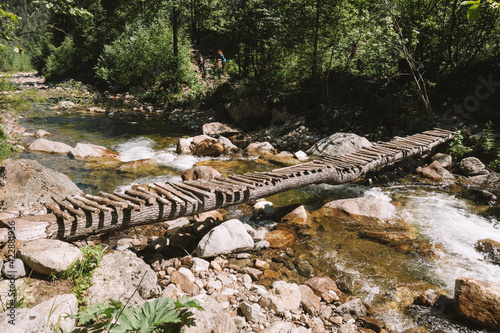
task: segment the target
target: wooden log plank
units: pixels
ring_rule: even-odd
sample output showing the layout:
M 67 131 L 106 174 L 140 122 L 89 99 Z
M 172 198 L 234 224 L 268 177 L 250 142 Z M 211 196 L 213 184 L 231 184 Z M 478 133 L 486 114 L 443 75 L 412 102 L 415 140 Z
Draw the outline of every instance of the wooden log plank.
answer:
M 102 205 L 106 206 L 110 206 L 114 208 L 114 209 L 121 208 L 119 209 L 127 208 L 128 204 L 124 202 L 120 202 L 101 197 L 88 194 L 85 194 L 85 197 Z
M 84 217 L 85 217 L 85 212 L 79 209 L 76 209 L 69 204 L 55 197 L 52 197 L 53 201 L 55 202 L 61 207 L 66 210 L 70 213 L 77 216 Z
M 114 210 L 113 209 L 106 206 L 104 206 L 96 202 L 84 197 L 77 195 L 76 195 L 73 197 L 77 200 L 81 201 L 85 204 L 89 206 L 95 207 L 101 211 L 106 211 L 110 212 Z
M 215 179 L 220 181 L 227 182 L 232 184 L 241 186 L 244 189 L 248 189 L 248 188 L 252 189 L 256 187 L 255 186 L 251 184 L 243 182 L 238 181 L 233 179 L 219 176 L 218 175 Z
M 141 209 L 141 205 L 136 204 L 118 196 L 117 195 L 104 192 L 101 191 L 97 193 L 100 195 L 113 201 L 120 202 L 125 205 L 124 209 L 139 210 Z
M 140 206 L 142 206 L 145 204 L 145 200 L 139 198 L 115 191 L 114 190 L 113 195 L 114 195 L 128 201 L 130 201 Z
M 199 195 L 203 200 L 210 199 L 212 200 L 216 198 L 216 197 L 215 193 L 198 188 L 194 186 L 192 186 L 188 183 L 184 182 L 185 183 L 175 183 L 176 187 L 180 187 L 192 192 L 193 193 Z M 168 185 L 172 185 L 172 183 L 168 182 L 167 183 Z
M 91 213 L 95 213 L 98 214 L 100 213 L 100 209 L 90 206 L 89 206 L 78 200 L 70 196 L 69 196 L 65 198 L 65 199 L 78 209 L 82 209 L 83 211 L 87 211 Z
M 154 192 L 149 191 L 148 189 L 141 186 L 138 186 L 136 187 L 137 191 L 145 192 L 143 193 L 150 195 L 154 198 L 154 200 L 163 205 L 171 206 L 172 204 L 172 202 L 165 198 L 164 198 L 156 193 Z M 148 187 L 149 189 L 149 184 Z
M 46 207 L 55 215 L 61 218 L 70 222 L 72 222 L 76 219 L 74 217 L 67 212 L 63 211 L 59 209 L 54 205 L 50 203 L 44 203 L 45 207 Z
M 131 197 L 138 198 L 144 201 L 146 204 L 151 205 L 155 203 L 156 201 L 156 199 L 152 194 L 143 192 L 141 191 L 137 191 L 137 189 L 128 189 L 124 191 L 126 195 L 128 195 Z
M 241 182 L 246 183 L 252 186 L 253 186 L 254 189 L 258 187 L 256 186 L 259 182 L 253 179 L 250 179 L 246 178 L 242 175 L 236 175 L 232 174 L 234 175 L 229 175 L 228 178 Z
M 188 196 L 177 190 L 168 184 L 164 184 L 157 183 L 153 184 L 152 184 L 156 190 L 157 190 L 168 198 L 181 204 L 186 204 L 184 203 L 188 202 L 192 204 L 198 204 L 199 202 L 191 197 L 192 196 Z

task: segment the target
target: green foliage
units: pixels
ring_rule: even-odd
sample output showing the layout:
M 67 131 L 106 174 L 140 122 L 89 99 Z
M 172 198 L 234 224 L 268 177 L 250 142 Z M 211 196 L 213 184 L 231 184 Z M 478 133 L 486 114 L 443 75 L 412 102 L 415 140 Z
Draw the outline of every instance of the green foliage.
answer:
M 463 131 L 457 131 L 453 139 L 449 144 L 449 146 L 448 153 L 452 155 L 454 159 L 458 159 L 462 157 L 466 154 L 471 151 L 471 148 L 466 146 L 464 142 L 464 136 L 462 132 Z
M 9 72 L 32 71 L 33 69 L 33 65 L 32 67 L 30 58 L 29 54 L 16 52 L 14 48 L 10 47 L 6 47 L 2 49 L 0 47 L 0 71 L 5 72 Z
M 125 307 L 119 302 L 115 300 L 111 300 L 107 303 L 95 304 L 85 309 L 78 312 L 77 317 L 80 325 L 86 325 L 89 332 L 109 332 L 113 333 L 132 332 L 172 332 L 180 332 L 181 327 L 194 325 L 193 313 L 188 310 L 190 308 L 203 309 L 199 302 L 190 299 L 185 295 L 181 299 L 174 301 L 167 298 L 158 298 L 150 302 L 145 302 L 142 306 L 138 306 L 134 308 Z
M 166 94 L 179 92 L 183 83 L 189 82 L 192 73 L 189 55 L 189 44 L 187 38 L 181 38 L 179 46 L 179 57 L 175 57 L 173 53 L 173 35 L 167 19 L 159 18 L 149 25 L 142 22 L 137 22 L 127 27 L 126 31 L 112 43 L 105 46 L 96 68 L 96 74 L 109 84 L 120 90 L 136 87 L 150 88 L 154 91 L 161 91 Z
M 470 22 L 474 23 L 479 16 L 482 10 L 487 10 L 491 9 L 496 11 L 500 11 L 500 4 L 499 6 L 500 1 L 496 0 L 468 0 L 461 3 L 462 6 L 469 6 L 467 12 L 467 17 Z
M 77 297 L 80 304 L 86 303 L 86 299 L 85 295 L 86 291 L 92 284 L 91 280 L 92 272 L 98 267 L 105 250 L 101 245 L 96 245 L 92 246 L 86 246 L 80 249 L 82 252 L 82 258 L 77 260 L 61 274 L 61 278 L 67 278 L 73 280 L 74 284 L 73 292 Z
M 66 37 L 63 42 L 59 47 L 50 46 L 50 54 L 46 61 L 45 66 L 42 73 L 46 78 L 48 80 L 59 80 L 70 76 L 73 62 L 74 62 L 77 55 L 74 45 L 72 37 Z
M 494 149 L 495 147 L 495 135 L 492 121 L 488 121 L 486 124 L 486 127 L 482 130 L 478 140 L 477 140 L 475 148 L 476 149 L 482 152 L 488 152 Z

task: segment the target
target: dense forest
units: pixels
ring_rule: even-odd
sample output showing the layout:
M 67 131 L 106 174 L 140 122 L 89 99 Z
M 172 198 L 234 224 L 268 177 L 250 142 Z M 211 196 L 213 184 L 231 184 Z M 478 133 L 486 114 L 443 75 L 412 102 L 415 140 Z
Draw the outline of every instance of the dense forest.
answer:
M 388 136 L 401 132 L 414 132 L 437 125 L 483 124 L 490 120 L 495 124 L 500 124 L 498 108 L 500 101 L 500 15 L 497 1 L 419 0 L 414 1 L 394 0 L 142 0 L 67 0 L 47 1 L 11 0 L 0 5 L 1 34 L 0 71 L 38 70 L 49 82 L 72 78 L 103 90 L 132 93 L 143 99 L 167 107 L 217 107 L 227 102 L 249 96 L 260 96 L 270 108 L 287 105 L 288 112 L 302 116 L 320 132 L 350 131 Z M 218 49 L 222 49 L 227 60 L 223 81 L 211 72 L 206 76 L 196 75 L 195 59 L 200 52 L 213 64 Z

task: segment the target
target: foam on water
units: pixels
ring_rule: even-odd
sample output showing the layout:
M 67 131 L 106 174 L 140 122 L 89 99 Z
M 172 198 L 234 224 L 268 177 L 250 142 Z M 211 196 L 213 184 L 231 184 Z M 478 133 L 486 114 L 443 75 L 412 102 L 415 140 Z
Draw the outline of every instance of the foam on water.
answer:
M 116 146 L 115 149 L 119 154 L 119 159 L 123 162 L 128 162 L 146 159 L 150 159 L 154 157 L 156 152 L 153 148 L 155 146 L 155 142 L 153 140 L 143 137 L 138 137 Z

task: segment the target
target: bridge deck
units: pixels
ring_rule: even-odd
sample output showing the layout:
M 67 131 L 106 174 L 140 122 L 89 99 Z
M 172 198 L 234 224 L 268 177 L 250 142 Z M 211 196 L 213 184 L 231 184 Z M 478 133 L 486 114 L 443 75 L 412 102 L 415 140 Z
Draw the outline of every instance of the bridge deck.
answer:
M 319 159 L 293 166 L 279 168 L 271 171 L 221 177 L 209 181 L 199 180 L 180 183 L 169 182 L 139 185 L 122 193 L 117 192 L 109 193 L 100 192 L 96 195 L 77 196 L 62 198 L 53 198 L 55 203 L 46 203 L 49 214 L 0 221 L 6 226 L 15 226 L 17 239 L 53 238 L 67 240 L 74 240 L 84 238 L 90 235 L 142 225 L 171 220 L 184 216 L 190 216 L 206 211 L 246 202 L 310 184 L 326 183 L 335 184 L 347 183 L 365 175 L 368 171 L 377 170 L 412 156 L 421 155 L 431 151 L 439 145 L 453 138 L 454 132 L 438 128 L 403 138 L 395 138 L 389 142 L 377 144 L 369 148 L 362 149 L 352 154 L 336 157 L 324 156 Z

